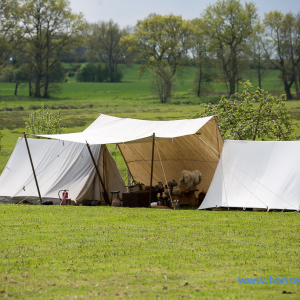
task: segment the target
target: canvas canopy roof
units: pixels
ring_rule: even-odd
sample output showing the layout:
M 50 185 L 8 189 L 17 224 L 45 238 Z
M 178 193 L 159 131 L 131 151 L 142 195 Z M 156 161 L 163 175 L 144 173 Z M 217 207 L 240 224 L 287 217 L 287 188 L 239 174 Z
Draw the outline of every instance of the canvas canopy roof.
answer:
M 77 133 L 50 135 L 40 135 L 40 136 L 74 142 L 94 144 L 115 144 L 135 142 L 146 142 L 152 140 L 153 133 L 155 133 L 156 139 L 174 138 L 194 134 L 209 121 L 215 117 L 210 117 L 194 119 L 190 119 L 170 121 L 153 121 L 124 118 L 120 118 L 101 114 L 89 127 L 82 132 Z
M 152 152 L 152 136 L 154 132 L 156 138 L 154 155 L 153 182 L 165 182 L 174 179 L 178 181 L 180 174 L 183 170 L 200 170 L 203 175 L 203 180 L 199 188 L 205 192 L 207 191 L 218 163 L 218 159 L 203 142 L 204 141 L 213 147 L 221 151 L 223 143 L 216 120 L 214 116 L 202 118 L 170 121 L 153 121 L 129 119 L 118 118 L 101 114 L 87 129 L 82 132 L 69 134 L 53 135 L 42 135 L 45 137 L 82 143 L 97 144 L 118 144 L 120 150 L 134 180 L 148 185 L 150 182 L 150 175 Z
M 199 209 L 219 207 L 259 208 L 268 209 L 281 209 L 300 210 L 300 159 L 299 155 L 300 151 L 300 141 L 236 141 L 226 140 L 223 149 L 220 161 L 217 168 L 209 190 L 204 200 Z
M 87 148 L 84 144 L 65 141 L 38 139 L 28 139 L 28 142 L 43 201 L 48 200 L 53 200 L 58 202 L 58 191 L 64 189 L 69 189 L 69 198 L 73 200 L 79 201 L 84 199 L 89 200 L 102 200 L 102 187 L 98 178 L 91 158 Z M 20 201 L 25 198 L 35 203 L 38 201 L 38 195 L 24 138 L 19 138 L 15 148 L 5 168 L 0 177 L 0 201 L 3 203 L 15 203 Z M 121 193 L 126 191 L 125 184 L 118 170 L 114 161 L 105 145 L 92 145 L 91 149 L 107 191 L 120 190 Z

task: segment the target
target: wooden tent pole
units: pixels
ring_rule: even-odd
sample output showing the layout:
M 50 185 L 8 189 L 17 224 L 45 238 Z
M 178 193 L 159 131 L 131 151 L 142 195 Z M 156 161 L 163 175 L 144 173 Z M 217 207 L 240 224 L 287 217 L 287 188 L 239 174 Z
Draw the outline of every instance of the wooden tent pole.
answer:
M 153 170 L 154 155 L 154 151 L 155 137 L 155 133 L 153 133 L 152 149 L 152 153 L 151 166 L 150 184 L 149 202 L 149 207 L 151 207 L 152 191 L 152 186 Z
M 27 139 L 26 134 L 27 133 L 23 132 L 25 141 L 27 148 L 28 153 L 31 165 L 34 177 L 37 189 L 39 197 L 39 201 L 41 205 L 42 204 L 42 200 L 39 187 L 35 171 L 31 155 Z
M 110 200 L 109 199 L 109 195 L 108 195 L 104 184 L 99 171 L 97 167 L 96 163 L 90 148 L 89 144 L 86 142 L 87 147 L 89 151 L 91 157 L 95 168 L 99 179 L 101 184 L 104 191 L 104 195 L 105 203 L 109 204 L 111 206 Z

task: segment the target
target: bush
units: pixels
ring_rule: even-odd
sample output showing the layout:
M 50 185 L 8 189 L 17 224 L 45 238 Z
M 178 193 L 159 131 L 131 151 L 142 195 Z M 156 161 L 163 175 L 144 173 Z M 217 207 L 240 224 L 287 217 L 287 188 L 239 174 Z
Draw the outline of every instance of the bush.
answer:
M 39 106 L 31 105 L 33 106 L 29 106 L 28 109 L 31 110 L 36 110 L 40 108 Z
M 3 111 L 13 111 L 13 108 L 11 107 L 5 107 L 4 106 Z
M 107 65 L 103 66 L 100 64 L 96 64 L 95 67 L 95 81 L 98 82 L 108 81 L 109 75 L 109 69 Z
M 29 122 L 25 122 L 27 132 L 29 133 L 36 134 L 60 134 L 64 132 L 64 128 L 60 127 L 61 120 L 60 113 L 60 109 L 57 114 L 54 114 L 49 108 L 45 109 L 43 104 L 42 106 L 41 104 L 41 108 L 35 112 L 32 112 L 29 116 Z
M 66 77 L 66 73 L 62 64 L 63 63 L 57 62 L 52 68 L 50 72 L 50 82 L 52 83 L 56 83 L 65 82 Z
M 85 104 L 87 105 L 83 105 L 79 108 L 93 108 L 93 104 Z
M 14 82 L 15 78 L 15 75 L 14 70 L 12 66 L 7 66 L 9 67 L 4 68 L 1 73 L 0 80 L 2 82 L 10 83 Z
M 109 70 L 109 68 L 107 65 L 88 63 L 86 64 L 81 66 L 81 67 L 76 74 L 76 80 L 79 82 L 100 82 L 107 81 L 116 82 L 120 82 L 123 77 L 123 75 L 122 71 L 118 69 L 114 73 L 112 77 Z
M 91 63 L 87 63 L 80 68 L 76 74 L 76 80 L 80 82 L 95 82 L 95 69 L 96 71 L 95 65 Z
M 120 82 L 122 80 L 123 76 L 123 72 L 120 70 L 119 69 L 115 70 L 115 71 L 112 77 L 111 76 L 111 81 L 114 82 Z
M 297 123 L 293 121 L 285 105 L 284 100 L 286 101 L 285 94 L 278 98 L 268 92 L 258 88 L 254 92 L 251 83 L 248 81 L 244 83 L 244 92 L 234 94 L 228 99 L 223 96 L 217 105 L 205 104 L 200 104 L 205 109 L 193 116 L 195 118 L 217 115 L 219 128 L 223 139 L 250 140 L 282 140 L 286 141 L 291 140 L 298 140 L 300 137 L 297 131 L 298 127 Z
M 60 105 L 55 108 L 57 109 L 67 109 L 69 108 L 65 105 Z

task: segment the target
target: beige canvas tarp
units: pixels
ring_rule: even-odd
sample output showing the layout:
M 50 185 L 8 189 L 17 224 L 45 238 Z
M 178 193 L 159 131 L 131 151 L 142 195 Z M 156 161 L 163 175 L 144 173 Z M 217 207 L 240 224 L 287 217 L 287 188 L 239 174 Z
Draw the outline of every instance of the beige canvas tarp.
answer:
M 205 125 L 198 130 L 196 134 L 178 137 L 171 139 L 165 139 L 156 141 L 154 151 L 153 182 L 165 182 L 163 171 L 165 172 L 167 181 L 174 180 L 178 182 L 180 174 L 183 170 L 200 170 L 203 175 L 203 181 L 197 188 L 206 193 L 212 180 L 216 168 L 218 163 L 218 160 L 199 138 L 200 138 L 220 153 L 224 142 L 221 137 L 216 123 L 215 118 L 211 118 Z M 150 177 L 152 150 L 152 142 L 144 143 L 132 143 L 124 145 L 119 144 L 119 147 L 130 171 L 133 177 L 137 182 L 141 182 L 148 185 L 150 181 Z
M 156 141 L 154 155 L 154 163 L 153 182 L 157 183 L 158 181 L 165 182 L 163 171 L 164 168 L 167 181 L 174 179 L 178 181 L 180 174 L 183 170 L 200 170 L 203 175 L 203 181 L 199 187 L 200 191 L 207 192 L 218 163 L 218 154 L 213 154 L 205 144 L 206 143 L 220 153 L 223 146 L 223 141 L 221 137 L 215 117 L 211 117 L 170 121 L 155 121 L 128 119 L 114 117 L 101 114 L 89 127 L 82 132 L 69 134 L 55 135 L 42 135 L 45 137 L 71 141 L 82 143 L 97 144 L 118 144 L 132 177 L 137 181 L 149 185 L 150 181 L 150 176 L 152 152 L 152 136 L 155 132 Z M 161 157 L 161 162 L 158 154 L 158 150 Z

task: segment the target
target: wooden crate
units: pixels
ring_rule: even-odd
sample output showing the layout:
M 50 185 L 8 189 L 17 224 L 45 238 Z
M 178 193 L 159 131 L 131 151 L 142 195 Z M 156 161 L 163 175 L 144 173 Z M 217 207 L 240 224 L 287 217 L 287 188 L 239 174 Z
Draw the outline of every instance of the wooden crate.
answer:
M 122 192 L 123 207 L 149 207 L 149 196 L 150 192 L 148 191 L 139 191 L 141 192 L 123 193 Z M 157 191 L 152 191 L 152 195 L 151 198 L 152 202 L 157 201 L 156 192 Z

